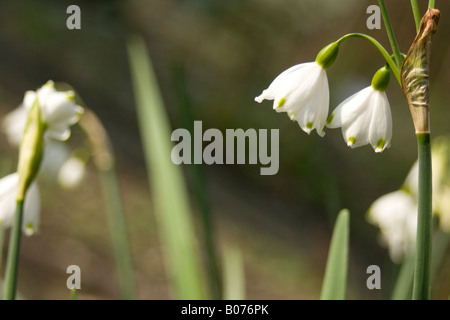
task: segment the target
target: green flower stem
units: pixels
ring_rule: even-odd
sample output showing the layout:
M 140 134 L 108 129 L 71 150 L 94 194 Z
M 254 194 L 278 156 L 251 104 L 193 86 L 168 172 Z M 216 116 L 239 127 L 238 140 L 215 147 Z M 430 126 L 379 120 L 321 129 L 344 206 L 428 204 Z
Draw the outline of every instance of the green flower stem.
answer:
M 114 152 L 108 134 L 101 121 L 93 111 L 85 106 L 85 112 L 79 123 L 81 127 L 86 135 L 91 153 L 93 156 L 93 161 L 98 173 L 102 190 L 111 236 L 111 241 L 114 257 L 117 275 L 119 289 L 121 298 L 125 300 L 131 300 L 135 298 L 135 280 L 132 259 L 132 253 L 129 245 L 126 218 L 121 199 L 120 189 L 115 167 Z
M 77 289 L 74 288 L 70 290 L 70 299 L 73 300 L 77 300 Z
M 4 287 L 4 300 L 14 300 L 16 295 L 17 279 L 19 262 L 19 258 L 21 238 L 21 231 L 23 216 L 24 200 L 18 200 L 17 203 L 12 230 L 11 232 L 7 258 L 6 273 Z
M 435 7 L 435 0 L 429 0 L 429 3 L 428 8 L 434 9 Z
M 370 42 L 376 47 L 383 56 L 386 61 L 394 74 L 400 86 L 401 86 L 401 82 L 400 73 L 398 66 L 397 66 L 391 56 L 383 46 L 375 39 L 365 34 L 359 33 L 352 33 L 345 35 L 336 41 L 339 44 L 346 40 L 350 38 L 362 38 L 369 41 Z
M 121 298 L 127 300 L 131 300 L 135 298 L 134 274 L 132 260 L 126 227 L 127 225 L 125 220 L 117 176 L 113 168 L 106 170 L 99 170 L 99 175 L 103 193 L 104 202 L 107 209 L 108 221 L 110 226 L 115 263 L 117 270 L 118 281 Z
M 420 24 L 421 18 L 420 10 L 418 4 L 417 0 L 411 0 L 411 5 L 415 22 L 416 26 L 416 31 L 418 32 Z
M 426 300 L 430 298 L 431 274 L 432 235 L 432 174 L 430 137 L 430 133 L 417 133 L 418 150 L 419 172 L 418 216 L 417 226 L 416 249 L 415 272 L 413 290 L 413 299 L 418 300 Z
M 391 299 L 394 300 L 410 300 L 412 295 L 411 296 L 411 292 L 414 276 L 414 272 L 415 258 L 414 251 L 407 256 L 405 258 L 402 264 L 393 289 Z
M 383 19 L 386 29 L 386 30 L 392 50 L 394 54 L 398 68 L 400 68 L 403 62 L 403 58 L 400 52 L 395 36 L 393 29 L 391 25 L 389 17 L 384 0 L 378 0 L 379 4 L 382 14 Z

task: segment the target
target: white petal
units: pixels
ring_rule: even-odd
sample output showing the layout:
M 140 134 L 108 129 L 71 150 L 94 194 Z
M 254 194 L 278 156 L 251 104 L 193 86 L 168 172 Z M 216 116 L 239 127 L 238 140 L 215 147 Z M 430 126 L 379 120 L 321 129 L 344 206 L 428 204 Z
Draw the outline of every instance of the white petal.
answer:
M 399 190 L 385 195 L 376 200 L 372 205 L 368 212 L 368 220 L 380 228 L 384 242 L 388 245 L 391 258 L 396 262 L 400 261 L 406 252 L 412 250 L 415 244 L 415 221 L 417 218 L 417 205 L 413 196 L 405 191 Z
M 19 178 L 17 173 L 13 173 L 4 177 L 0 179 L 0 222 L 3 227 L 10 227 L 12 223 L 16 207 L 16 195 L 18 183 L 18 178 Z
M 61 141 L 65 141 L 70 137 L 71 133 L 71 131 L 68 125 L 62 124 L 60 125 L 54 125 L 48 128 L 46 132 L 46 136 L 53 139 Z
M 267 89 L 263 91 L 261 95 L 255 98 L 255 101 L 260 102 L 264 100 L 274 100 L 277 93 L 281 89 L 287 84 L 289 87 L 289 81 L 285 81 L 291 78 L 291 74 L 295 72 L 300 69 L 304 68 L 307 64 L 298 64 L 289 68 L 284 71 L 274 79 Z
M 60 169 L 63 164 L 70 156 L 70 151 L 66 143 L 53 139 L 46 139 L 44 147 L 43 157 L 40 169 L 42 173 L 46 175 L 56 179 L 58 173 Z
M 30 110 L 32 107 L 35 101 L 36 97 L 36 92 L 34 91 L 27 91 L 25 94 L 23 102 L 23 106 L 28 110 Z
M 336 128 L 349 125 L 352 122 L 362 113 L 367 106 L 368 102 L 370 99 L 370 95 L 374 90 L 370 87 L 366 87 L 348 98 L 338 105 L 332 113 L 332 118 L 331 122 L 327 124 L 327 127 L 332 128 Z
M 77 110 L 73 101 L 69 98 L 67 93 L 63 92 L 55 92 L 47 97 L 44 104 L 42 106 L 43 109 L 42 118 L 49 126 L 55 125 L 63 123 L 71 125 L 74 118 L 77 114 Z
M 417 159 L 411 168 L 403 184 L 404 188 L 405 188 L 415 196 L 419 195 L 418 194 L 418 170 L 419 170 L 418 166 L 418 162 Z
M 54 85 L 53 81 L 49 81 L 37 90 L 38 97 L 41 108 L 46 104 L 47 99 L 55 93 L 57 92 L 55 88 L 54 89 Z
M 365 145 L 369 142 L 369 133 L 368 129 L 370 125 L 371 117 L 371 110 L 367 111 L 366 110 L 355 119 L 354 121 L 345 126 L 342 127 L 342 131 L 343 137 L 348 146 L 353 148 Z M 369 105 L 364 106 L 369 108 Z
M 292 74 L 293 78 L 289 80 L 289 86 L 285 85 L 285 90 L 281 90 L 278 92 L 274 101 L 274 109 L 278 112 L 282 112 L 295 113 L 302 108 L 312 99 L 317 95 L 324 77 L 326 78 L 326 71 L 316 63 L 306 63 L 304 68 L 300 69 L 294 74 Z M 284 101 L 283 105 L 280 104 L 280 101 Z
M 28 111 L 24 106 L 20 106 L 9 113 L 4 117 L 2 124 L 3 129 L 7 137 L 9 143 L 14 146 L 19 146 L 21 142 L 22 137 L 25 127 L 27 119 Z
M 58 182 L 62 187 L 67 189 L 71 189 L 77 186 L 81 181 L 84 176 L 85 170 L 85 162 L 81 159 L 77 157 L 70 157 L 61 167 L 58 174 Z
M 385 92 L 382 92 L 375 90 L 372 96 L 371 101 L 373 113 L 369 130 L 369 141 L 372 146 L 376 152 L 382 152 L 385 148 L 390 146 L 390 142 L 392 137 L 392 122 L 390 106 Z
M 324 136 L 325 133 L 323 129 L 325 124 L 328 113 L 329 103 L 329 97 L 328 82 L 326 77 L 326 73 L 324 73 L 326 79 L 321 79 L 317 84 L 317 88 L 314 88 L 315 91 L 309 102 L 294 112 L 294 116 L 300 126 L 305 132 L 309 134 L 314 128 L 320 136 Z

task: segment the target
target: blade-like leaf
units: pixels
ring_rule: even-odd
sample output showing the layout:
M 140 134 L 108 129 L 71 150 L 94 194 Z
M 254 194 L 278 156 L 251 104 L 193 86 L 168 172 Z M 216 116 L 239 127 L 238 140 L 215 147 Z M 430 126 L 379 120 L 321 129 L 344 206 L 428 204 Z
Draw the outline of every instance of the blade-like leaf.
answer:
M 168 276 L 172 286 L 172 292 L 176 299 L 204 299 L 203 287 L 195 243 L 194 228 L 185 183 L 183 179 L 181 169 L 171 162 L 171 134 L 169 122 L 152 66 L 144 41 L 139 37 L 131 37 L 128 43 L 128 51 L 140 129 L 154 205 L 154 212 L 163 248 Z
M 323 281 L 320 299 L 323 300 L 341 300 L 345 299 L 346 287 L 347 284 L 349 240 L 349 218 L 350 212 L 346 209 L 342 209 L 338 215 L 331 240 L 330 245 L 325 273 Z

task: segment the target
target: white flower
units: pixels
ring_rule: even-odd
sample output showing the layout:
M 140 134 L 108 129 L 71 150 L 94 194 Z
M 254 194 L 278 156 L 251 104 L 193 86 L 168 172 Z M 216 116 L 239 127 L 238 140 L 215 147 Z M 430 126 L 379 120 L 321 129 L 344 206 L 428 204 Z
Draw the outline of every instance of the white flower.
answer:
M 75 156 L 72 156 L 63 163 L 58 173 L 58 181 L 60 185 L 64 188 L 69 189 L 76 187 L 80 183 L 84 176 L 85 172 L 85 162 L 81 159 Z
M 4 228 L 11 227 L 16 209 L 16 197 L 19 177 L 17 173 L 13 173 L 0 179 L 0 225 Z M 23 222 L 22 229 L 26 235 L 31 235 L 38 231 L 40 218 L 40 196 L 37 184 L 34 181 L 30 186 L 25 197 Z
M 342 127 L 342 133 L 347 145 L 353 148 L 365 145 L 370 143 L 376 152 L 382 152 L 385 148 L 389 147 L 392 136 L 392 120 L 389 102 L 385 92 L 377 90 L 370 86 L 347 98 L 332 113 L 328 120 L 327 127 L 332 128 Z
M 63 141 L 68 139 L 70 135 L 70 127 L 78 121 L 84 110 L 81 106 L 75 104 L 74 99 L 74 93 L 71 91 L 60 92 L 55 90 L 53 81 L 48 81 L 47 83 L 36 91 L 26 91 L 23 104 L 26 110 L 30 110 L 37 96 L 40 108 L 41 108 L 41 120 L 47 125 L 46 134 L 52 138 Z
M 367 219 L 373 224 L 377 225 L 381 231 L 381 241 L 388 246 L 390 257 L 395 262 L 400 262 L 406 253 L 410 252 L 415 248 L 415 244 L 417 223 L 417 202 L 413 195 L 403 190 L 399 190 L 394 192 L 384 195 L 375 201 L 369 209 Z
M 274 100 L 273 109 L 279 112 L 287 112 L 289 117 L 296 120 L 302 129 L 309 134 L 314 128 L 320 136 L 324 136 L 325 133 L 323 129 L 326 123 L 329 109 L 329 90 L 326 69 L 316 62 L 310 62 L 296 65 L 286 70 L 277 77 L 264 92 L 254 100 L 260 103 L 264 100 Z
M 2 124 L 3 130 L 7 137 L 8 142 L 12 145 L 17 147 L 20 145 L 21 141 L 24 131 L 27 119 L 28 111 L 24 106 L 20 106 L 6 115 L 3 119 Z

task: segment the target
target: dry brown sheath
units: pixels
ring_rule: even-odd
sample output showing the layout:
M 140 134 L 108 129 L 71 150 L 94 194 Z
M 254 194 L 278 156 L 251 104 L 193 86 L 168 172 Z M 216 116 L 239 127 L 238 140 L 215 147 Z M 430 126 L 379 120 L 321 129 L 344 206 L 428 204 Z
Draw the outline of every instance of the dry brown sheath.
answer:
M 403 63 L 401 70 L 401 78 L 403 91 L 409 106 L 413 120 L 416 133 L 430 133 L 429 106 L 430 65 L 431 47 L 431 36 L 437 30 L 437 26 L 440 16 L 439 10 L 435 9 L 428 9 L 427 13 L 422 18 L 420 24 L 419 31 L 411 46 Z

